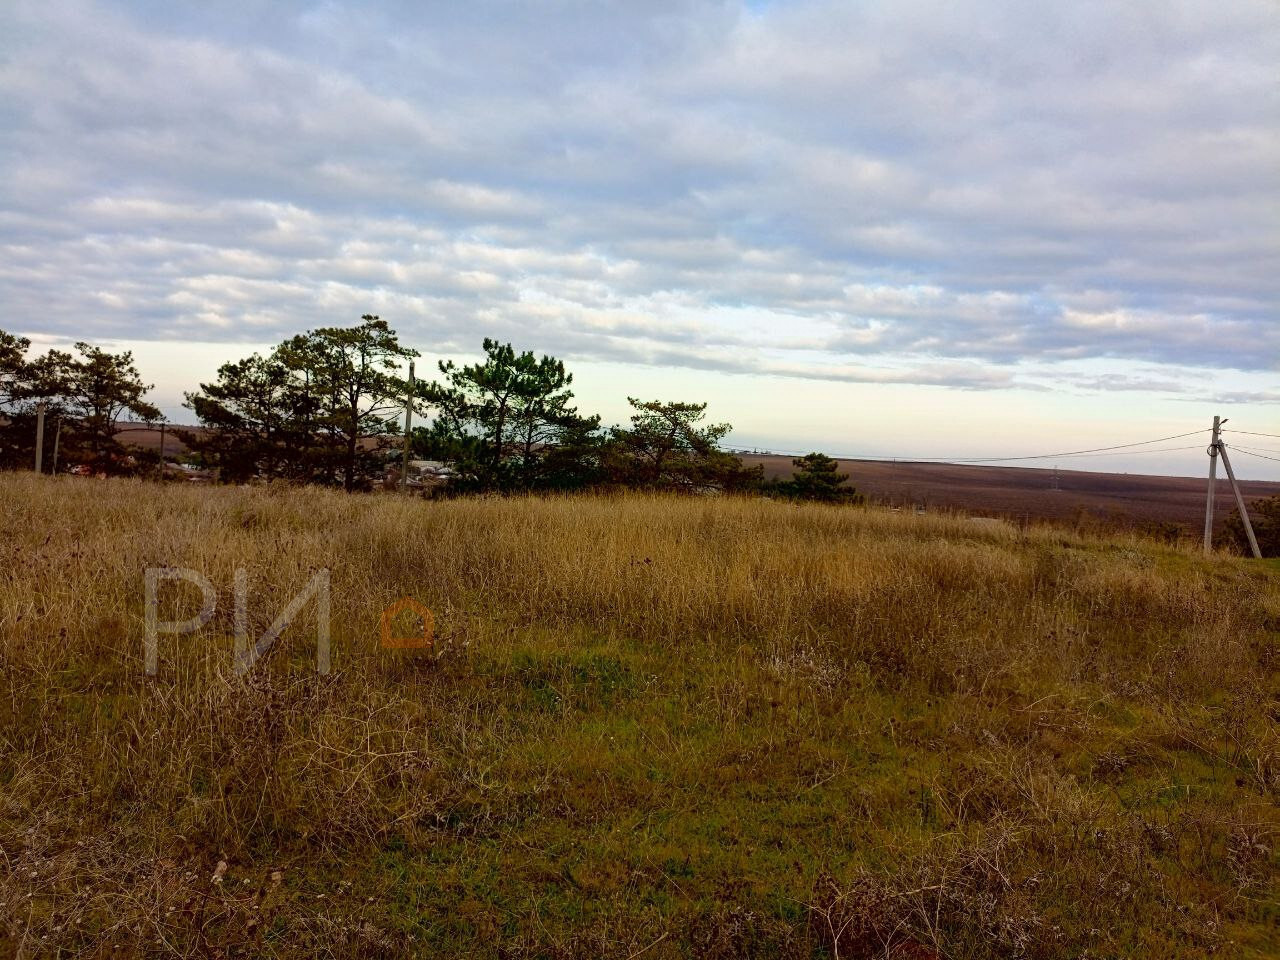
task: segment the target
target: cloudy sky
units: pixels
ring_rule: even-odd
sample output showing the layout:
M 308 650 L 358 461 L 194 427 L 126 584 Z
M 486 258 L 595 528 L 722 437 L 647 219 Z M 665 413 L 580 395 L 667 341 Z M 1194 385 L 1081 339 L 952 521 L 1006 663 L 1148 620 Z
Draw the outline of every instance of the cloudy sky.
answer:
M 1241 428 L 1280 435 L 1280 13 L 1272 0 L 1093 2 L 793 2 L 301 3 L 279 0 L 197 4 L 0 1 L 0 326 L 46 345 L 81 339 L 130 347 L 171 419 L 184 420 L 180 395 L 223 363 L 312 326 L 353 323 L 365 312 L 379 313 L 428 359 L 472 356 L 486 334 L 568 360 L 584 407 L 621 420 L 627 396 L 708 400 L 740 445 L 891 456 L 994 456 L 1076 449 L 1182 433 L 1221 413 Z M 1202 473 L 1203 450 L 1073 461 L 1079 468 Z M 1280 462 L 1239 458 L 1245 476 L 1280 478 Z

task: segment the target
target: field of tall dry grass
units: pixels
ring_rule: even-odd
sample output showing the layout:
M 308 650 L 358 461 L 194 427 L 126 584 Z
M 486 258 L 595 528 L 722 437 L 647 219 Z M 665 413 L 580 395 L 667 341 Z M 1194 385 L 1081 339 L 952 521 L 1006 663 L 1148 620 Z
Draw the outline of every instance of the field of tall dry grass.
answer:
M 1280 570 L 1145 541 L 857 508 L 639 496 L 419 501 L 301 489 L 205 489 L 8 475 L 0 480 L 0 954 L 20 956 L 515 957 L 1273 957 L 1280 954 Z M 246 571 L 251 632 L 258 636 L 319 569 L 330 570 L 332 671 L 315 672 L 315 619 L 308 606 L 247 675 L 232 671 L 236 570 Z M 216 585 L 217 612 L 198 633 L 159 636 L 157 674 L 144 672 L 144 570 L 189 567 Z M 405 595 L 432 609 L 438 634 L 432 651 L 381 649 L 379 612 Z M 190 618 L 201 604 L 193 585 L 171 582 L 162 585 L 160 619 Z

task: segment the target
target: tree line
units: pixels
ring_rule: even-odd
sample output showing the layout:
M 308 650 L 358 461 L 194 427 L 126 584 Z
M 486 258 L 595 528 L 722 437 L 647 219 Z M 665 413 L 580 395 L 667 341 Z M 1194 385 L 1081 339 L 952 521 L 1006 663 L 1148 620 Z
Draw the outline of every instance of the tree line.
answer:
M 749 467 L 721 445 L 731 425 L 707 421 L 706 403 L 629 399 L 632 411 L 628 424 L 604 427 L 599 416 L 580 412 L 571 389 L 573 377 L 561 360 L 486 338 L 477 364 L 438 363 L 438 378 L 413 382 L 414 406 L 427 420 L 409 436 L 410 459 L 444 460 L 454 467 L 449 493 L 565 491 L 615 487 L 692 492 L 758 492 L 797 499 L 854 502 L 860 499 L 832 459 L 816 452 L 795 461 L 796 474 L 788 480 L 766 481 L 759 466 Z M 400 474 L 403 410 L 411 388 L 405 367 L 419 352 L 404 345 L 385 320 L 367 314 L 352 327 L 323 327 L 289 338 L 271 351 L 221 365 L 214 380 L 185 395 L 185 403 L 202 429 L 177 431 L 194 461 L 230 484 L 262 480 L 339 486 L 349 491 L 365 490 Z M 37 406 L 60 425 L 60 462 L 108 474 L 140 473 L 154 467 L 156 458 L 130 450 L 121 441 L 121 415 L 158 423 L 162 414 L 144 398 L 149 391 L 128 352 L 114 354 L 81 342 L 73 354 L 55 350 L 29 360 L 30 342 L 0 331 L 0 465 L 12 468 L 32 463 Z

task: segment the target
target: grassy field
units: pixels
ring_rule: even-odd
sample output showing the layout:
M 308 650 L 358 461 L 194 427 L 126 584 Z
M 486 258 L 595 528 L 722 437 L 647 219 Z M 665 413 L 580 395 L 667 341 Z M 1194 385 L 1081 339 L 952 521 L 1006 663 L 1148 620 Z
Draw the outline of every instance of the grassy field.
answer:
M 1280 570 L 1143 541 L 868 509 L 648 497 L 411 502 L 310 490 L 202 489 L 0 475 L 0 953 L 23 956 L 554 957 L 1275 957 L 1280 950 Z M 333 672 L 317 676 L 310 607 L 246 677 L 232 673 L 234 571 L 247 570 L 250 620 L 260 633 L 319 567 L 331 570 Z M 158 675 L 143 674 L 144 569 L 168 564 L 196 569 L 218 586 L 218 612 L 198 634 L 161 637 Z M 439 632 L 434 652 L 379 649 L 379 611 L 406 594 L 432 608 Z M 166 584 L 160 616 L 182 620 L 200 606 L 194 586 Z

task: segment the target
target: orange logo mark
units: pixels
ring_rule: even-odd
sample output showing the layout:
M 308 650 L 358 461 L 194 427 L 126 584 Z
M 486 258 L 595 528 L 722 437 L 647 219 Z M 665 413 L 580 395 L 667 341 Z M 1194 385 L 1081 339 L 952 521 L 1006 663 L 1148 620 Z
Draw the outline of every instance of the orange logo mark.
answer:
M 381 647 L 386 648 L 404 649 L 409 648 L 424 648 L 433 646 L 434 628 L 434 618 L 429 609 L 411 597 L 403 597 L 383 610 L 381 617 Z M 406 609 L 418 616 L 422 623 L 422 634 L 408 637 L 392 637 L 392 620 Z

